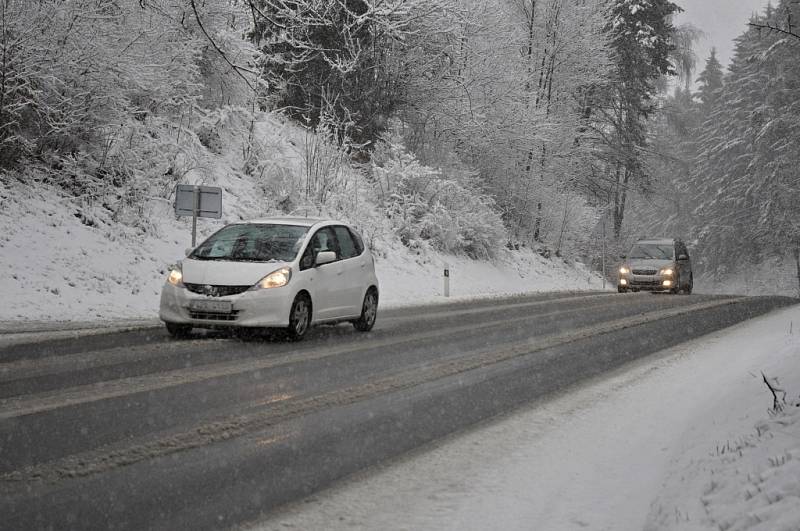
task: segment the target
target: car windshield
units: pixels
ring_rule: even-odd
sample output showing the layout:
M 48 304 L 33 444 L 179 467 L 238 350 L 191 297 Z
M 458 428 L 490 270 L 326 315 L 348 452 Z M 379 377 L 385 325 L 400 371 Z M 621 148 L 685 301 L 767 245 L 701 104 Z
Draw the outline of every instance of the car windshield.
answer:
M 215 233 L 201 244 L 188 256 L 198 260 L 221 260 L 241 262 L 245 261 L 250 262 L 291 261 L 296 257 L 303 239 L 308 230 L 308 227 L 280 224 L 237 224 L 227 226 Z
M 673 246 L 669 244 L 646 244 L 638 243 L 633 246 L 629 254 L 629 259 L 648 259 L 669 260 L 673 258 Z

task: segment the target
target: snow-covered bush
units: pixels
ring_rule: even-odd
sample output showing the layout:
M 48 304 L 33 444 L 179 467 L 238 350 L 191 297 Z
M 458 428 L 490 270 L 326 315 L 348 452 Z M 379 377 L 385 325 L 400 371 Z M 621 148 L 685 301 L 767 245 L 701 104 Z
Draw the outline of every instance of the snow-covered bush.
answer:
M 410 248 L 419 248 L 429 245 L 436 249 L 453 253 L 463 253 L 475 259 L 493 257 L 506 240 L 506 232 L 500 215 L 495 210 L 492 198 L 480 192 L 467 176 L 445 177 L 440 170 L 423 165 L 395 139 L 389 139 L 374 153 L 371 171 L 371 178 L 378 201 L 383 207 L 401 241 Z
M 228 0 L 208 0 L 195 12 L 188 3 L 165 0 L 130 2 L 86 0 L 42 0 L 34 3 L 0 0 L 4 11 L 0 23 L 0 47 L 6 60 L 0 63 L 0 77 L 6 80 L 0 103 L 0 166 L 20 180 L 40 179 L 62 187 L 68 194 L 95 203 L 111 213 L 115 221 L 147 229 L 147 201 L 154 197 L 167 198 L 175 183 L 199 166 L 206 151 L 198 144 L 198 138 L 211 146 L 215 131 L 203 129 L 202 117 L 225 101 L 243 104 L 248 81 L 232 73 L 227 60 L 251 60 L 252 48 L 242 35 L 249 27 L 242 3 Z

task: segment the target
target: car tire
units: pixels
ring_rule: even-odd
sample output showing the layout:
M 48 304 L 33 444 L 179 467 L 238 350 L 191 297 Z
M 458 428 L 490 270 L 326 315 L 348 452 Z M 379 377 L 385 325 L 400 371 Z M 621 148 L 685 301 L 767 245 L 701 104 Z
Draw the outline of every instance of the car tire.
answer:
M 626 293 L 628 290 L 626 288 L 618 287 L 618 293 Z
M 310 327 L 312 315 L 312 307 L 310 298 L 305 294 L 301 293 L 296 296 L 291 307 L 289 319 L 289 325 L 286 330 L 289 340 L 294 341 L 301 341 Z
M 356 330 L 363 332 L 368 332 L 373 328 L 377 318 L 378 298 L 378 293 L 373 287 L 366 292 L 362 305 L 362 310 L 359 319 L 352 321 L 352 323 Z
M 192 329 L 191 325 L 175 323 L 165 322 L 166 329 L 169 335 L 173 338 L 178 339 L 182 339 L 188 337 Z
M 669 293 L 672 294 L 676 295 L 681 293 L 682 289 L 680 276 L 677 276 L 674 287 L 669 290 Z
M 689 295 L 692 293 L 693 289 L 693 276 L 690 276 L 689 283 L 686 285 L 685 290 L 685 294 Z

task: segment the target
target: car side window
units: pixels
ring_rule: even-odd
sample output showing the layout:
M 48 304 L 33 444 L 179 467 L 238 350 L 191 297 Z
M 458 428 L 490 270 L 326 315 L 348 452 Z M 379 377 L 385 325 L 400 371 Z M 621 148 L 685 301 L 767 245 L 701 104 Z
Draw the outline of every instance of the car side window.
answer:
M 358 233 L 353 230 L 349 230 L 355 247 L 356 255 L 361 255 L 365 250 L 364 246 L 363 241 Z
M 356 252 L 356 247 L 354 243 L 349 230 L 343 226 L 335 226 L 333 230 L 334 230 L 340 249 L 340 259 L 347 259 L 356 256 L 361 253 Z
M 314 265 L 315 255 L 311 241 L 305 251 L 300 261 L 300 270 L 306 270 L 312 268 Z
M 681 242 L 677 242 L 676 245 L 676 257 L 682 255 L 686 255 L 688 259 L 689 255 L 686 245 Z
M 316 232 L 310 241 L 307 247 L 300 264 L 300 269 L 303 270 L 313 267 L 317 254 L 324 251 L 330 251 L 335 252 L 338 260 L 341 256 L 334 232 L 328 227 L 323 227 Z

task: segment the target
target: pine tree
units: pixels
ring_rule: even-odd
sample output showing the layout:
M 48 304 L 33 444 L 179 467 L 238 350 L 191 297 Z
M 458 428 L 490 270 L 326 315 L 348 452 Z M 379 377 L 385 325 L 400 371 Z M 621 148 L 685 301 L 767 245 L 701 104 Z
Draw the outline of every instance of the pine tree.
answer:
M 723 69 L 716 56 L 716 48 L 712 48 L 709 57 L 706 61 L 705 69 L 699 75 L 697 81 L 699 85 L 697 96 L 705 107 L 713 105 L 716 100 L 718 91 L 723 87 Z
M 707 119 L 701 128 L 698 153 L 692 181 L 702 201 L 695 211 L 702 220 L 698 235 L 710 270 L 723 273 L 730 264 L 756 263 L 764 256 L 785 257 L 791 252 L 797 260 L 800 250 L 800 193 L 795 170 L 800 154 L 800 67 L 796 60 L 796 43 L 790 38 L 752 26 L 737 41 L 734 58 L 724 84 L 710 105 Z M 766 16 L 756 20 L 756 24 L 775 24 L 788 13 L 795 17 L 800 16 L 800 6 L 784 0 L 777 8 L 768 10 Z
M 614 234 L 619 237 L 622 227 L 629 190 L 634 187 L 646 187 L 649 183 L 641 155 L 646 150 L 647 120 L 655 108 L 653 98 L 657 91 L 656 81 L 666 75 L 674 75 L 676 71 L 670 61 L 670 57 L 675 48 L 673 40 L 675 29 L 671 22 L 672 15 L 681 10 L 676 4 L 667 0 L 614 0 L 609 10 L 607 30 L 612 50 L 615 72 L 610 85 L 606 88 L 602 111 L 607 125 L 612 131 L 608 138 L 604 156 L 612 188 L 608 191 L 613 205 Z

